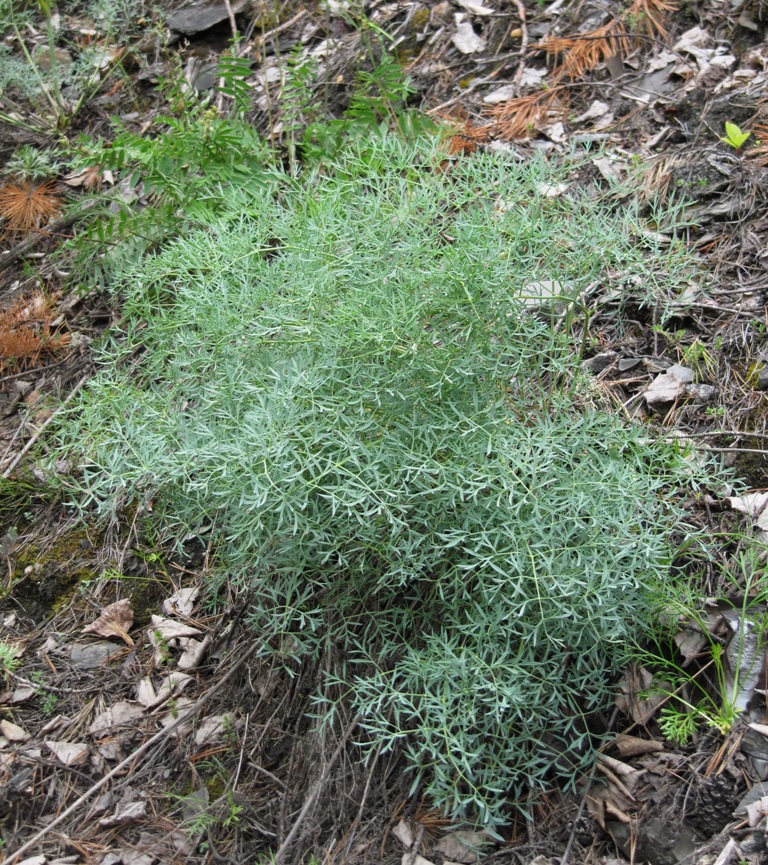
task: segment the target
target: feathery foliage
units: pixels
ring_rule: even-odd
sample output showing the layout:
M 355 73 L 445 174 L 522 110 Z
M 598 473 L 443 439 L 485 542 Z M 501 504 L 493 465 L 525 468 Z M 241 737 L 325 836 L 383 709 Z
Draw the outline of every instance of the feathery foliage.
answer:
M 527 290 L 533 280 L 556 280 L 573 299 L 595 279 L 681 285 L 691 265 L 677 249 L 664 253 L 636 233 L 640 215 L 627 202 L 615 212 L 597 196 L 573 192 L 553 199 L 546 192 L 563 180 L 542 161 L 521 165 L 502 154 L 475 154 L 442 171 L 443 153 L 430 141 L 409 145 L 387 136 L 349 143 L 330 166 L 282 178 L 264 192 L 223 191 L 214 218 L 125 269 L 119 281 L 125 328 L 101 353 L 100 370 L 59 434 L 63 448 L 78 455 L 83 470 L 77 494 L 106 513 L 130 500 L 154 501 L 154 518 L 170 537 L 211 536 L 220 577 L 253 592 L 252 622 L 264 654 L 277 652 L 288 666 L 333 657 L 336 669 L 317 700 L 317 714 L 329 719 L 340 699 L 361 713 L 366 745 L 402 749 L 429 796 L 448 812 L 492 826 L 505 818 L 509 806 L 556 775 L 573 784 L 590 756 L 585 715 L 610 703 L 610 678 L 626 658 L 628 639 L 648 623 L 657 587 L 670 576 L 670 533 L 685 523 L 679 494 L 696 480 L 682 456 L 601 413 L 590 396 L 572 346 L 531 311 Z

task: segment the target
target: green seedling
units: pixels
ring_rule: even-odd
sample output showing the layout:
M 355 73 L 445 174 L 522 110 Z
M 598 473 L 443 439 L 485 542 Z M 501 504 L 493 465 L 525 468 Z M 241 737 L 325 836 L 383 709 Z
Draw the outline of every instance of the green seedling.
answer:
M 729 121 L 725 121 L 725 129 L 726 135 L 719 140 L 734 148 L 738 153 L 751 135 L 749 132 L 742 131 L 738 125 Z

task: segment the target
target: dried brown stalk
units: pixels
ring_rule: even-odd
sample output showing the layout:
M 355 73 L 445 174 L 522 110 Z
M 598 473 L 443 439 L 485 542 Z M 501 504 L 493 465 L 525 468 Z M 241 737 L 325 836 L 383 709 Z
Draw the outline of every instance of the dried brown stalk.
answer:
M 55 181 L 49 180 L 38 183 L 27 180 L 9 180 L 0 189 L 0 217 L 5 223 L 5 232 L 12 234 L 26 233 L 31 230 L 44 226 L 60 212 L 63 202 L 55 190 Z
M 53 325 L 55 316 L 53 300 L 38 292 L 30 297 L 19 298 L 0 314 L 0 372 L 12 367 L 27 367 L 36 364 L 43 354 L 52 355 L 66 347 L 71 341 L 71 334 L 62 332 Z

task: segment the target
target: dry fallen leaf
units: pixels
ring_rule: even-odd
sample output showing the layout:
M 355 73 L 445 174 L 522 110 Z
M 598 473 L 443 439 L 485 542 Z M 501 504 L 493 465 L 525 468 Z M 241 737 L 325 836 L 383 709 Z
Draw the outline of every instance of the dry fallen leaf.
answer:
M 221 741 L 228 729 L 234 729 L 235 723 L 231 715 L 227 714 L 207 716 L 200 724 L 195 734 L 194 739 L 196 745 L 201 746 L 205 744 L 212 744 Z
M 48 740 L 44 743 L 62 764 L 66 766 L 74 765 L 83 762 L 88 755 L 89 749 L 87 743 L 78 743 L 60 742 Z
M 622 757 L 627 757 L 638 756 L 642 754 L 659 752 L 664 750 L 663 744 L 655 740 L 644 739 L 626 734 L 619 734 L 612 743 Z
M 147 802 L 143 799 L 119 805 L 114 814 L 99 820 L 99 826 L 106 828 L 111 828 L 126 825 L 137 821 L 145 816 L 147 807 Z
M 132 723 L 144 715 L 144 707 L 137 703 L 125 700 L 118 702 L 95 718 L 88 729 L 89 734 L 96 736 L 100 735 L 113 728 Z
M 192 614 L 196 600 L 200 592 L 200 588 L 181 588 L 173 595 L 165 600 L 162 605 L 163 612 L 169 615 L 176 615 L 184 617 L 188 617 Z
M 7 720 L 2 720 L 0 723 L 0 733 L 11 742 L 27 742 L 30 738 L 30 734 L 21 727 Z
M 163 640 L 171 640 L 180 637 L 190 637 L 199 635 L 202 631 L 189 625 L 159 616 L 153 615 L 151 620 L 150 637 L 157 635 Z
M 83 633 L 91 633 L 104 637 L 117 636 L 124 640 L 129 646 L 133 646 L 133 640 L 127 633 L 133 623 L 134 615 L 131 603 L 127 598 L 108 605 L 103 609 L 98 619 L 83 629 Z
M 463 54 L 472 54 L 484 50 L 486 42 L 476 34 L 470 22 L 462 22 L 457 25 L 456 31 L 452 39 L 454 46 Z

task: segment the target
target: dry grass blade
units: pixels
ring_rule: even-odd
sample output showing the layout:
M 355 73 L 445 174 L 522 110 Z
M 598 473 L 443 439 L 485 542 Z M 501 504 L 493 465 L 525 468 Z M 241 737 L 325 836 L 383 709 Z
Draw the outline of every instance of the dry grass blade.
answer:
M 43 353 L 52 354 L 66 347 L 71 341 L 71 334 L 58 331 L 53 325 L 54 317 L 53 300 L 40 293 L 36 293 L 31 297 L 18 299 L 0 314 L 0 371 L 12 366 L 30 366 L 37 362 Z
M 509 141 L 529 136 L 532 130 L 551 118 L 553 114 L 559 118 L 568 111 L 568 93 L 566 88 L 557 87 L 509 100 L 493 107 L 488 114 L 496 119 L 499 138 Z
M 760 143 L 753 147 L 747 152 L 748 157 L 754 160 L 759 165 L 763 167 L 768 167 L 768 124 L 757 124 L 752 131 L 754 136 Z
M 61 197 L 55 192 L 55 182 L 50 180 L 39 183 L 29 181 L 10 180 L 0 190 L 0 217 L 6 224 L 5 229 L 6 233 L 25 233 L 31 230 L 45 225 L 59 213 L 63 203 Z

